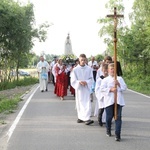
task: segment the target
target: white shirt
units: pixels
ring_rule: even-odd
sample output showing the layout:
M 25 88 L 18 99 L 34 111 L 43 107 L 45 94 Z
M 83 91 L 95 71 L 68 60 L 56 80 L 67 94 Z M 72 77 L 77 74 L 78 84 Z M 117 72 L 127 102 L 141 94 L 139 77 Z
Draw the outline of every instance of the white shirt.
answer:
M 110 76 L 109 76 L 105 78 L 101 81 L 100 91 L 104 94 L 104 107 L 107 107 L 113 104 L 114 104 L 114 93 L 109 91 L 111 90 L 110 89 L 115 86 L 114 83 L 114 77 Z M 125 104 L 124 98 L 123 95 L 123 93 L 121 93 L 127 89 L 127 87 L 122 77 L 117 76 L 117 79 L 120 84 L 120 88 L 118 85 L 117 88 L 117 104 L 122 105 L 120 106 L 124 106 Z
M 56 63 L 55 61 L 52 61 L 50 65 L 50 69 L 52 69 Z
M 103 98 L 104 96 L 102 92 L 100 91 L 101 81 L 104 80 L 99 77 L 96 81 L 95 91 L 95 95 L 97 99 L 98 103 L 98 108 L 104 108 L 104 102 Z
M 40 73 L 42 73 L 43 69 L 43 67 L 45 67 L 44 71 L 47 72 L 49 71 L 49 65 L 47 61 L 40 61 L 37 65 L 37 71 Z
M 93 61 L 89 61 L 88 63 L 88 67 L 89 66 L 94 70 L 92 71 L 96 71 L 97 70 L 93 68 L 94 66 L 98 67 L 98 65 L 97 61 L 91 62 Z
M 105 74 L 102 72 L 102 68 L 101 67 L 97 70 L 96 79 L 97 82 L 97 79 L 101 76 Z

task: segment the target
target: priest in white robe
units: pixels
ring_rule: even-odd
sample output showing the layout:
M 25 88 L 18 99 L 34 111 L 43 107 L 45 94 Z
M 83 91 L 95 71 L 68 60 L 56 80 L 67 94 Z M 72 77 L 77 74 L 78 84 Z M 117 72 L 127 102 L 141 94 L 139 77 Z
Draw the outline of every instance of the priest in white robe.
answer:
M 41 56 L 40 59 L 40 61 L 37 65 L 37 70 L 39 77 L 40 91 L 43 92 L 49 90 L 47 89 L 48 83 L 48 72 L 50 68 L 49 63 L 46 61 L 45 61 L 43 56 Z
M 78 123 L 85 122 L 86 125 L 90 125 L 90 124 L 94 123 L 94 121 L 90 119 L 91 113 L 91 108 L 90 93 L 90 89 L 94 81 L 93 78 L 93 74 L 92 69 L 88 66 L 86 64 L 86 56 L 85 54 L 81 54 L 79 58 L 79 65 L 76 66 L 73 70 L 71 74 L 71 85 L 75 90 L 76 95 L 75 93 L 76 104 L 78 119 L 77 121 Z

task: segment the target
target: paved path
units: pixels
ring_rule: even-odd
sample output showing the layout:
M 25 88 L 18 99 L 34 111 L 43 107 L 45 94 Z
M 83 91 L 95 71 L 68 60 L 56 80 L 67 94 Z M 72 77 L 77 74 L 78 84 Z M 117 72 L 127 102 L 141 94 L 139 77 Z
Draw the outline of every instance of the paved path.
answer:
M 6 128 L 4 133 L 9 133 L 10 139 L 8 139 L 8 136 L 5 136 L 5 141 L 1 145 L 1 149 L 4 149 L 7 144 L 7 150 L 101 150 L 126 150 L 150 150 L 150 98 L 145 97 L 129 91 L 126 91 L 124 94 L 126 102 L 126 105 L 123 109 L 122 141 L 116 143 L 114 133 L 114 122 L 112 125 L 112 137 L 107 137 L 105 133 L 105 127 L 98 126 L 97 117 L 91 117 L 95 121 L 93 125 L 88 126 L 84 124 L 80 124 L 76 123 L 77 117 L 75 107 L 75 102 L 74 97 L 70 95 L 66 97 L 64 101 L 62 101 L 57 97 L 53 93 L 53 85 L 49 83 L 49 92 L 41 93 L 38 88 L 33 97 L 27 96 L 27 100 L 24 100 L 21 105 L 26 104 L 26 107 L 20 119 L 14 128 L 11 127 L 12 122 L 18 114 L 19 110 L 11 117 L 10 125 Z M 95 103 L 93 101 L 92 105 L 94 110 Z M 7 130 L 11 128 L 12 134 Z M 33 93 L 33 89 L 31 93 Z

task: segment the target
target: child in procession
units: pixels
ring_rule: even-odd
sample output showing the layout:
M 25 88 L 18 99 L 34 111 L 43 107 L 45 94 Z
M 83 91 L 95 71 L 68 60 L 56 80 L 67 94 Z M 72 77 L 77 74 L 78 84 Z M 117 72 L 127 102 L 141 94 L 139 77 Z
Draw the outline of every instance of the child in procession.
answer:
M 102 71 L 103 75 L 102 75 L 98 78 L 97 78 L 96 82 L 95 91 L 95 95 L 97 99 L 95 106 L 95 112 L 94 116 L 98 116 L 98 122 L 100 126 L 103 126 L 103 122 L 107 121 L 106 120 L 106 114 L 104 112 L 104 96 L 100 90 L 100 86 L 103 79 L 108 76 L 108 64 L 103 64 L 102 67 Z
M 122 117 L 122 108 L 125 104 L 124 97 L 122 92 L 126 90 L 127 88 L 126 84 L 123 79 L 122 77 L 117 76 L 117 80 L 114 79 L 115 74 L 114 67 L 114 63 L 110 63 L 108 66 L 108 72 L 109 76 L 103 79 L 101 83 L 100 91 L 104 94 L 104 105 L 106 113 L 106 134 L 107 136 L 111 136 L 111 125 L 114 114 L 114 102 L 115 104 L 114 99 L 116 91 L 117 93 L 117 119 L 115 121 L 115 139 L 116 141 L 120 141 L 121 139 L 121 135 Z M 118 87 L 116 88 L 115 89 L 115 84 Z

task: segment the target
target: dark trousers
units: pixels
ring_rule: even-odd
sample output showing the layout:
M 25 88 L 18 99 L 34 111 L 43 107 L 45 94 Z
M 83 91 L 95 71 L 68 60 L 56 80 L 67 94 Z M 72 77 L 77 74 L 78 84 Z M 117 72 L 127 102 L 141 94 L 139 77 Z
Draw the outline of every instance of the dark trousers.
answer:
M 96 77 L 97 71 L 93 71 L 93 76 L 95 83 L 96 81 Z
M 120 136 L 121 132 L 122 120 L 122 106 L 118 105 L 117 106 L 117 120 L 115 120 L 115 135 Z M 111 131 L 111 127 L 112 119 L 114 115 L 114 104 L 105 108 L 106 112 L 106 127 L 107 131 Z
M 68 78 L 68 86 L 70 86 L 70 70 L 67 74 Z
M 53 73 L 52 75 L 52 80 L 54 87 L 55 85 L 55 79 Z
M 104 110 L 104 108 L 100 108 L 98 112 L 98 121 L 101 125 L 102 123 L 102 117 Z

